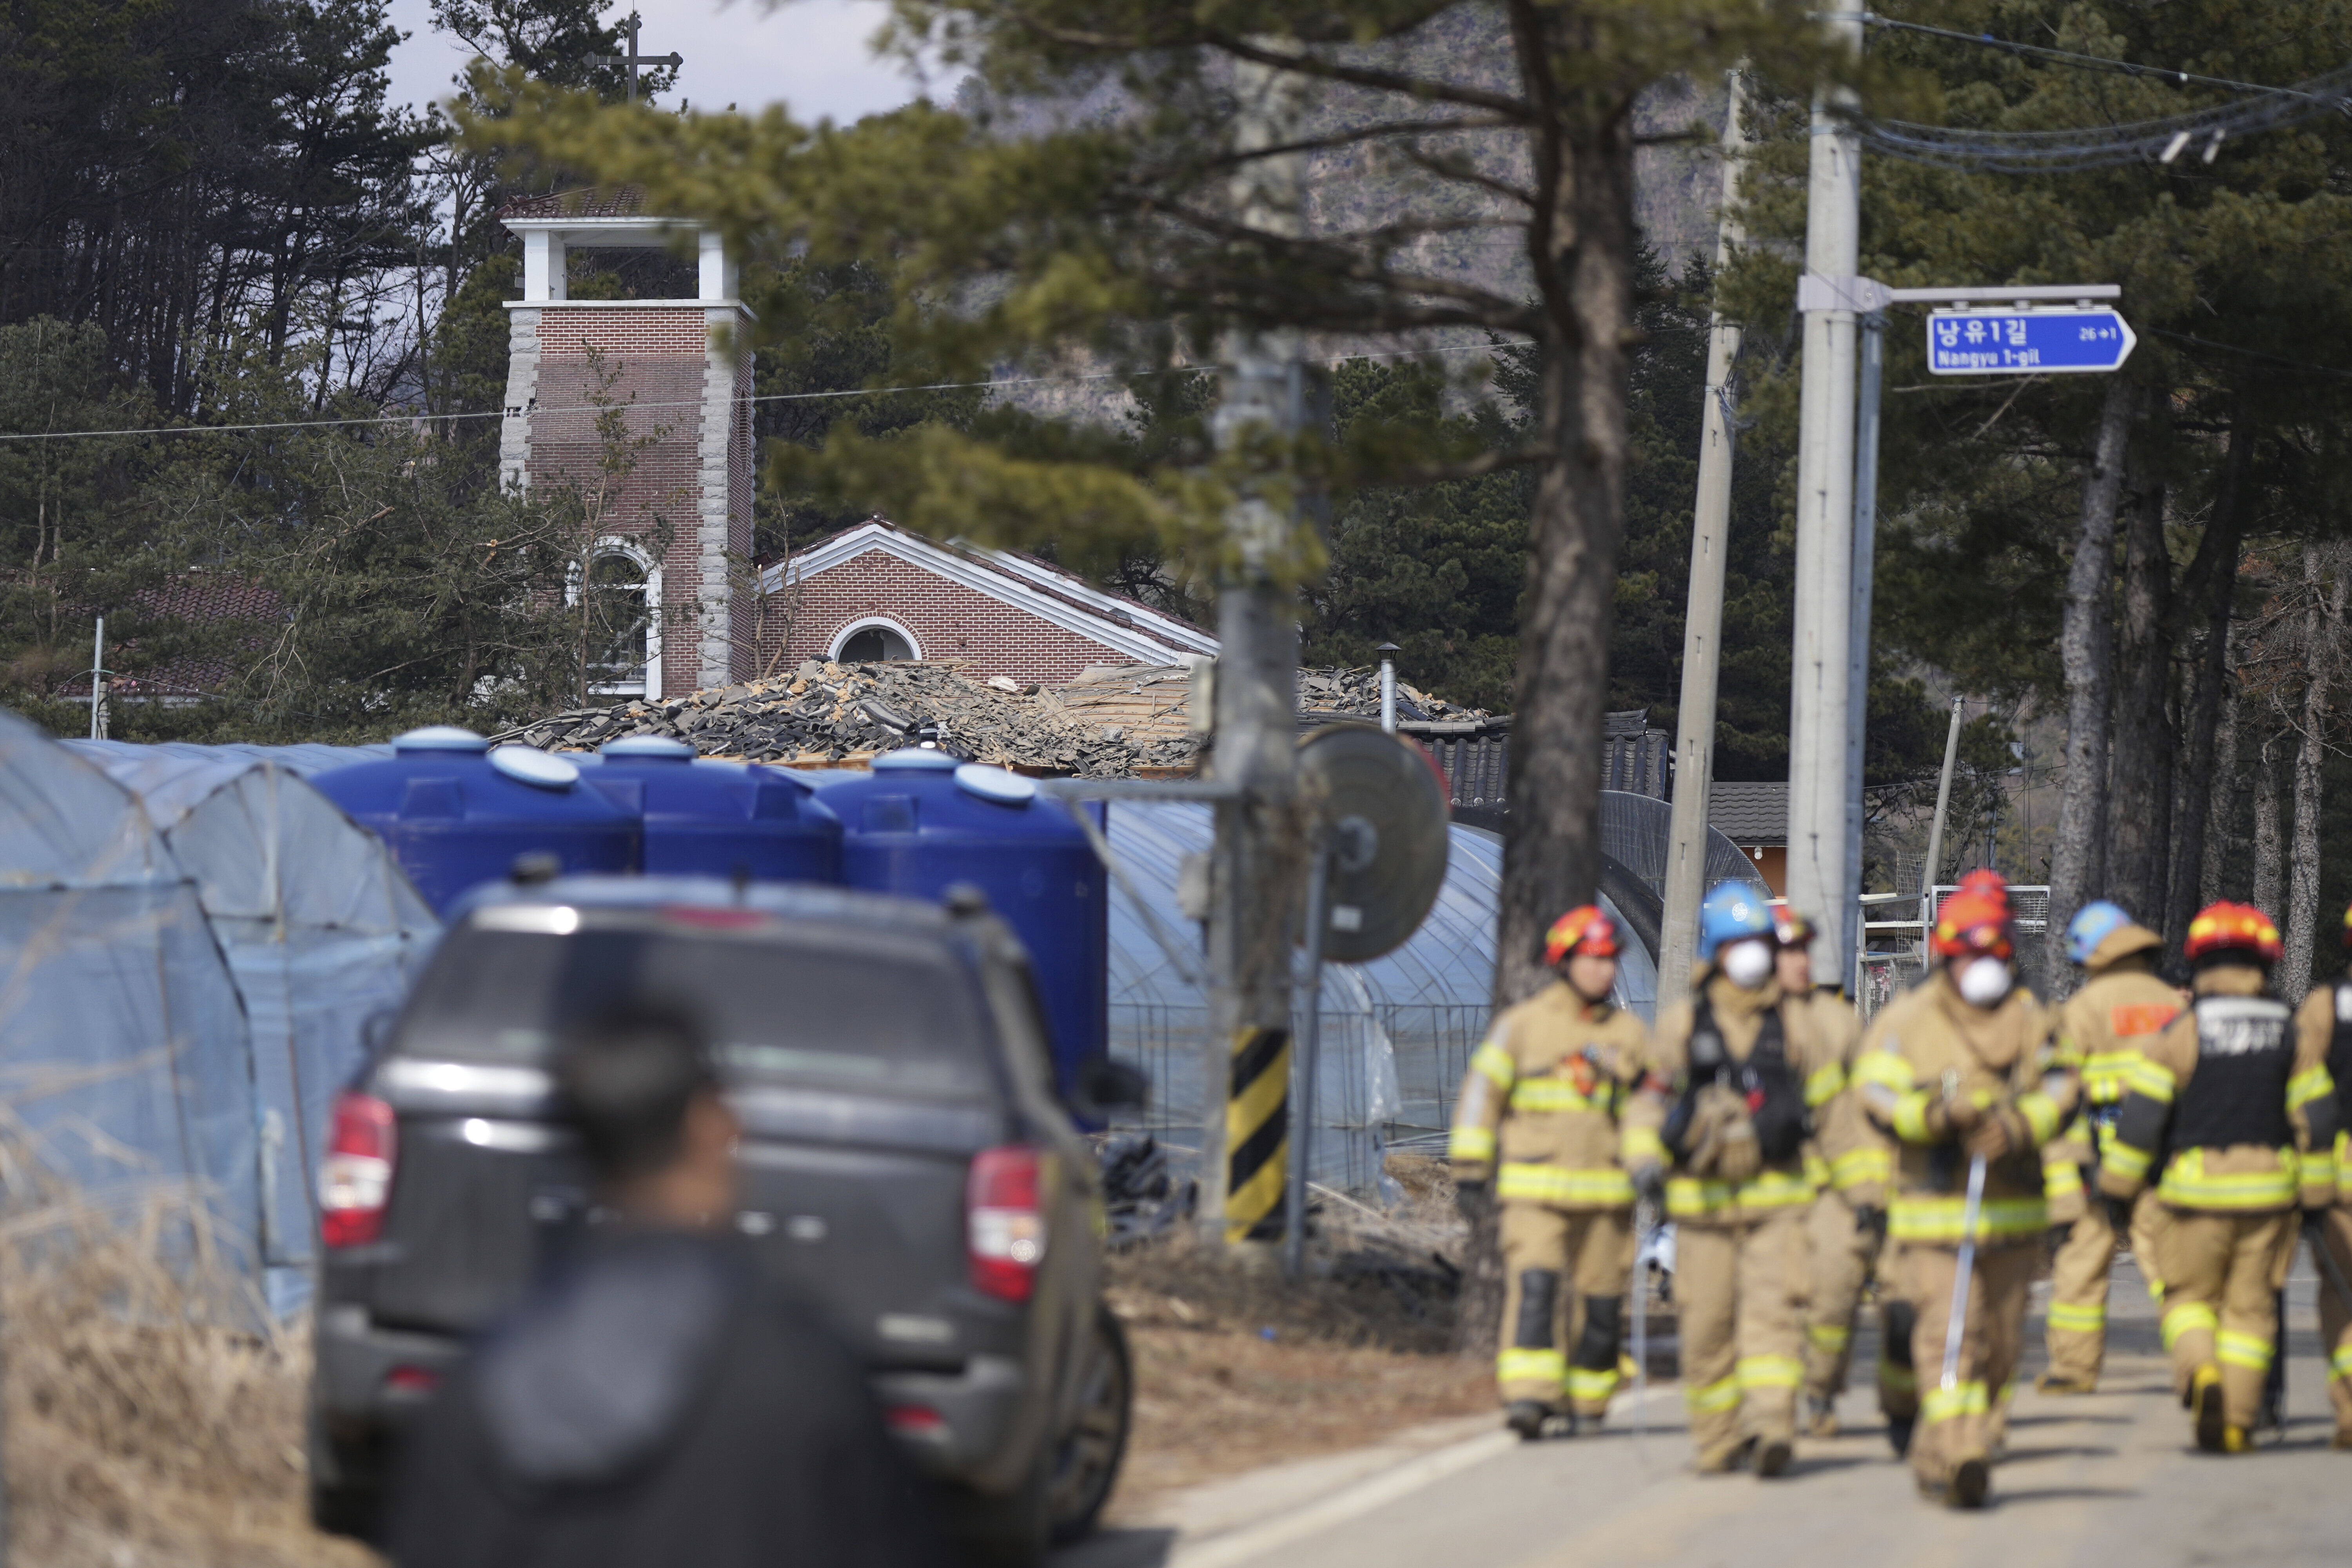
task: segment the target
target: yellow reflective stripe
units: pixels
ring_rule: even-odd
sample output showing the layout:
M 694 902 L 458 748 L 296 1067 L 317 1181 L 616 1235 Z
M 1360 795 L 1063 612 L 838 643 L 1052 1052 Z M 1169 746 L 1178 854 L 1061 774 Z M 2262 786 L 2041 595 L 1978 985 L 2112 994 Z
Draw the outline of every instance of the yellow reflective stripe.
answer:
M 2160 1320 L 2160 1333 L 2164 1347 L 2168 1352 L 2184 1333 L 2200 1331 L 2212 1332 L 2218 1329 L 2218 1316 L 2214 1307 L 2204 1303 L 2184 1303 L 2165 1309 Z
M 1664 1163 L 1665 1152 L 1662 1139 L 1655 1130 L 1640 1126 L 1628 1126 L 1623 1129 L 1621 1137 L 1621 1157 L 1629 1167 L 1647 1160 L 1654 1160 Z
M 1901 1393 L 1916 1393 L 1917 1385 L 1916 1368 L 1898 1364 L 1881 1356 L 1877 1370 L 1877 1381 L 1886 1391 Z
M 1805 1101 L 1809 1108 L 1817 1108 L 1834 1097 L 1845 1088 L 1846 1078 L 1843 1064 L 1833 1062 L 1816 1070 L 1807 1078 L 1804 1088 Z
M 1604 1403 L 1613 1394 L 1619 1384 L 1619 1373 L 1615 1368 L 1595 1369 L 1570 1366 L 1566 1372 L 1566 1387 L 1572 1400 L 1581 1403 Z
M 1869 1183 L 1885 1184 L 1893 1179 L 1893 1157 L 1891 1152 L 1880 1147 L 1866 1147 L 1849 1151 L 1831 1161 L 1832 1183 L 1840 1191 Z
M 1564 1379 L 1566 1366 L 1566 1356 L 1559 1350 L 1507 1348 L 1498 1353 L 1496 1361 L 1497 1382 L 1507 1384 L 1536 1382 L 1557 1385 Z
M 1735 1184 L 1714 1179 L 1676 1176 L 1667 1182 L 1667 1208 L 1670 1217 L 1697 1217 L 1736 1207 L 1748 1210 L 1772 1209 L 1811 1204 L 1819 1194 L 1814 1184 L 1803 1175 L 1769 1170 L 1746 1182 Z
M 2048 1310 L 2047 1326 L 2053 1331 L 2084 1333 L 2103 1332 L 2106 1318 L 2105 1303 L 2079 1303 L 2053 1301 Z
M 2332 1351 L 2329 1360 L 2330 1370 L 2329 1382 L 2352 1378 L 2352 1344 L 2347 1344 Z
M 2326 1066 L 2316 1065 L 2291 1078 L 2286 1088 L 2287 1107 L 2291 1110 L 2297 1110 L 2313 1100 L 2333 1092 L 2334 1085 Z
M 1893 1129 L 1897 1135 L 1908 1142 L 1927 1142 L 1930 1136 L 1924 1119 L 1931 1097 L 1925 1091 L 1912 1091 L 1903 1095 L 1896 1100 L 1891 1119 Z
M 1817 1191 L 1828 1187 L 1832 1182 L 1832 1167 L 1828 1162 L 1816 1153 L 1809 1152 L 1803 1157 L 1802 1166 L 1805 1178 Z
M 2084 1058 L 2080 1068 L 2085 1096 L 2095 1103 L 2108 1104 L 2120 1100 L 2127 1088 L 2132 1062 L 2143 1054 L 2135 1048 L 2091 1053 Z
M 1964 1240 L 1965 1198 L 1959 1195 L 1897 1194 L 1890 1205 L 1888 1234 L 1893 1238 L 1909 1241 L 1957 1245 Z M 2047 1203 L 2043 1197 L 1986 1199 L 1981 1204 L 1976 1235 L 1979 1238 L 2007 1238 L 2037 1234 L 2048 1227 Z
M 1589 1096 L 1578 1090 L 1572 1082 L 1555 1079 L 1528 1078 L 1521 1079 L 1511 1089 L 1508 1104 L 1514 1110 L 1537 1113 L 1591 1112 L 1613 1114 L 1616 1098 L 1612 1090 Z
M 1496 1155 L 1497 1145 L 1496 1134 L 1493 1130 L 1475 1125 L 1457 1125 L 1450 1130 L 1448 1147 L 1449 1159 L 1459 1162 L 1491 1162 Z
M 1867 1084 L 1885 1088 L 1898 1095 L 1911 1091 L 1916 1085 L 1916 1074 L 1910 1064 L 1895 1052 L 1883 1048 L 1864 1054 L 1853 1066 L 1852 1080 L 1857 1086 Z
M 1736 1365 L 1735 1376 L 1740 1389 L 1795 1389 L 1801 1385 L 1803 1375 L 1802 1363 L 1798 1358 L 1773 1354 L 1762 1354 L 1739 1358 Z
M 2116 1139 L 2110 1141 L 2102 1156 L 2101 1164 L 2103 1171 L 2112 1173 L 2120 1179 L 2136 1183 L 2144 1181 L 2152 1160 L 2152 1152 Z
M 2050 1096 L 2039 1090 L 2030 1090 L 2016 1097 L 2015 1107 L 2027 1121 L 2037 1145 L 2050 1142 L 2056 1134 L 2062 1117 L 2061 1110 Z
M 1740 1391 L 1738 1378 L 1733 1374 L 1707 1385 L 1685 1388 L 1685 1408 L 1693 1414 L 1715 1413 L 1737 1408 L 1740 1401 Z
M 2125 1072 L 2126 1091 L 2140 1094 L 2159 1103 L 2170 1104 L 2176 1097 L 2178 1080 L 2175 1074 L 2168 1068 L 2141 1054 L 2135 1054 Z
M 1632 1205 L 1635 1196 L 1629 1175 L 1615 1167 L 1571 1168 L 1507 1162 L 1499 1167 L 1495 1192 L 1499 1198 L 1543 1203 L 1601 1205 Z
M 1732 1197 L 1731 1184 L 1726 1182 L 1678 1176 L 1670 1178 L 1666 1184 L 1666 1205 L 1669 1215 L 1675 1217 L 1689 1217 L 1706 1215 L 1728 1206 Z
M 2175 1156 L 2165 1170 L 2158 1188 L 2159 1199 L 2177 1206 L 2213 1210 L 2252 1211 L 2294 1207 L 2299 1195 L 2298 1162 L 2293 1150 L 2278 1151 L 2276 1166 L 2273 1170 L 2227 1174 L 2210 1173 L 2204 1170 L 2203 1150 L 2192 1148 Z
M 2301 1184 L 2305 1186 L 2332 1187 L 2336 1184 L 2339 1166 L 2334 1152 L 2315 1150 L 2299 1156 L 2299 1173 Z
M 1501 1089 L 1509 1090 L 1517 1080 L 1517 1064 L 1509 1053 L 1490 1042 L 1481 1044 L 1472 1057 L 1469 1065 L 1471 1069 L 1479 1073 Z
M 1818 1194 L 1814 1184 L 1803 1174 L 1793 1175 L 1768 1170 L 1738 1187 L 1735 1197 L 1743 1207 L 1777 1207 L 1811 1204 Z
M 2046 1196 L 2055 1197 L 2079 1194 L 2084 1190 L 2080 1169 L 2072 1161 L 2057 1160 L 2042 1166 Z
M 1988 1386 L 1981 1381 L 1960 1382 L 1949 1389 L 1939 1386 L 1927 1390 L 1922 1396 L 1921 1416 L 1925 1424 L 1931 1425 L 1961 1416 L 1987 1414 L 1991 1405 Z
M 1850 1342 L 1851 1331 L 1846 1326 L 1835 1323 L 1809 1323 L 1806 1330 L 1808 1340 L 1817 1348 L 1829 1354 L 1842 1353 Z
M 2222 1329 L 2216 1336 L 2216 1357 L 2221 1363 L 2260 1372 L 2268 1370 L 2273 1358 L 2273 1347 L 2267 1337 Z

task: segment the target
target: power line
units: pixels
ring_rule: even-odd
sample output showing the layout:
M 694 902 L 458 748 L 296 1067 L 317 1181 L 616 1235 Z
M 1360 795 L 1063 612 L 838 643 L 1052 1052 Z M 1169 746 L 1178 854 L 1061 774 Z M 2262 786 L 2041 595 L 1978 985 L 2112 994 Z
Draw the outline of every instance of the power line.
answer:
M 201 425 L 51 432 L 0 432 L 0 442 L 155 436 L 214 435 L 415 424 L 509 417 L 507 409 L 443 414 L 423 412 L 375 416 L 342 417 L 227 425 Z M 1140 372 L 1103 372 L 750 396 L 742 401 L 752 404 L 801 402 L 854 397 L 878 397 L 899 394 L 1140 379 L 1148 376 L 1213 374 L 1216 366 L 1203 365 Z M 530 408 L 514 416 L 543 417 L 703 406 L 701 399 L 619 403 L 572 408 Z M 1316 363 L 1333 364 L 1518 347 L 1524 344 L 1507 342 L 1500 343 L 1450 345 L 1334 356 Z
M 1867 26 L 1920 34 L 1990 47 L 2000 52 L 2048 59 L 2085 68 L 2169 81 L 2180 86 L 2192 83 L 2240 91 L 2267 94 L 2302 94 L 2301 88 L 2251 83 L 2051 47 L 2002 39 L 1990 34 L 1968 34 L 1955 30 L 1901 21 L 1864 12 L 1860 18 Z

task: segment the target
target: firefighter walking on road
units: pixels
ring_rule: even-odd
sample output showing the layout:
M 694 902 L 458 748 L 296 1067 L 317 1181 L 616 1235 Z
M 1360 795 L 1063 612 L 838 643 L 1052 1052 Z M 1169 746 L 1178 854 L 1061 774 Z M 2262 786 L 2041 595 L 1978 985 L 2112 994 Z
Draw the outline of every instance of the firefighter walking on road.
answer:
M 2337 1131 L 2333 1152 L 2336 1201 L 2305 1215 L 2320 1278 L 2318 1295 L 2322 1352 L 2328 1360 L 2328 1389 L 2335 1419 L 2334 1447 L 2352 1450 L 2352 966 L 2334 984 L 2315 988 L 2295 1016 L 2298 1060 L 2307 1059 L 2315 1051 L 2323 1053 L 2335 1088 Z M 2347 910 L 2341 939 L 2347 955 L 2352 955 L 2352 910 Z
M 2158 934 L 2137 924 L 2116 904 L 2103 900 L 2084 906 L 2067 927 L 2067 956 L 2085 972 L 2086 983 L 2062 1008 L 2057 1031 L 2058 1052 L 2081 1073 L 2083 1110 L 2064 1136 L 2045 1150 L 2044 1170 L 2053 1224 L 2071 1226 L 2054 1261 L 2047 1324 L 2048 1367 L 2035 1386 L 2045 1394 L 2087 1394 L 2095 1391 L 2103 1365 L 2112 1265 L 2123 1237 L 2110 1219 L 2107 1204 L 2087 1200 L 2085 1180 L 2095 1182 L 2097 1166 L 2112 1137 L 2128 1078 L 2142 1050 L 2181 1010 L 2179 993 L 2155 973 L 2164 945 Z M 2153 1194 L 2144 1193 L 2131 1210 L 2128 1230 L 2133 1253 L 2154 1294 L 2161 1291 L 2156 1259 L 2164 1211 Z
M 1835 1047 L 1814 1035 L 1808 1012 L 1789 1005 L 1776 978 L 1774 924 L 1760 891 L 1727 882 L 1712 890 L 1702 906 L 1694 998 L 1661 1016 L 1639 1095 L 1628 1115 L 1626 1154 L 1637 1185 L 1653 1195 L 1663 1186 L 1665 1212 L 1677 1226 L 1675 1286 L 1682 1378 L 1699 1473 L 1717 1475 L 1750 1466 L 1761 1477 L 1780 1475 L 1792 1456 L 1802 1362 L 1807 1214 L 1814 1195 L 1801 1160 L 1811 1121 L 1806 1100 L 1808 1085 L 1834 1084 Z
M 1854 1316 L 1864 1289 L 1871 1279 L 1885 1236 L 1885 1189 L 1892 1169 L 1892 1147 L 1864 1118 L 1846 1087 L 1862 1037 L 1860 1019 L 1842 995 L 1811 984 L 1809 951 L 1816 930 L 1804 914 L 1775 906 L 1776 975 L 1790 1006 L 1805 1014 L 1808 1030 L 1821 1040 L 1832 1059 L 1807 1082 L 1807 1100 L 1814 1109 L 1814 1140 L 1806 1155 L 1807 1174 L 1817 1191 L 1809 1214 L 1809 1295 L 1806 1314 L 1801 1428 L 1806 1436 L 1832 1436 L 1839 1432 L 1834 1403 L 1847 1384 Z
M 1988 1491 L 1995 1434 L 2021 1355 L 2028 1289 L 2047 1221 L 2039 1151 L 2073 1110 L 2077 1085 L 2051 1046 L 2048 1013 L 2014 978 L 2014 925 L 1999 879 L 1980 875 L 1942 904 L 1930 935 L 1935 971 L 1909 999 L 1874 1019 L 1853 1073 L 1864 1108 L 1874 1123 L 1900 1142 L 1888 1234 L 1902 1251 L 1903 1307 L 1885 1315 L 1890 1349 L 1890 1369 L 1916 1376 L 1918 1423 L 1915 1433 L 1892 1433 L 1908 1453 L 1922 1495 L 1961 1508 L 1981 1507 Z
M 1448 1150 L 1465 1213 L 1499 1201 L 1499 1231 L 1507 1279 L 1496 1375 L 1508 1425 L 1527 1439 L 1541 1436 L 1547 1424 L 1600 1423 L 1618 1384 L 1623 1298 L 1632 1267 L 1633 1185 L 1620 1160 L 1620 1117 L 1645 1056 L 1646 1032 L 1639 1019 L 1612 1005 L 1620 937 L 1614 921 L 1598 906 L 1586 905 L 1563 914 L 1547 934 L 1546 956 L 1559 977 L 1537 995 L 1497 1016 L 1474 1057 L 1460 1089 Z
M 2283 954 L 2279 931 L 2267 916 L 2252 906 L 2223 902 L 2202 910 L 2190 924 L 2184 952 L 2193 966 L 2193 1006 L 2161 1033 L 2132 1066 L 2114 1137 L 2102 1156 L 2101 1193 L 2123 1204 L 2136 1198 L 2151 1179 L 2171 1217 L 2162 1238 L 2162 1333 L 2200 1449 L 2217 1453 L 2246 1452 L 2275 1352 L 2275 1299 L 2285 1281 L 2298 1233 L 2298 1210 L 2332 1206 L 2335 1197 L 2336 1102 L 2324 1038 L 2291 1029 L 2289 1009 L 2270 995 L 2270 971 Z

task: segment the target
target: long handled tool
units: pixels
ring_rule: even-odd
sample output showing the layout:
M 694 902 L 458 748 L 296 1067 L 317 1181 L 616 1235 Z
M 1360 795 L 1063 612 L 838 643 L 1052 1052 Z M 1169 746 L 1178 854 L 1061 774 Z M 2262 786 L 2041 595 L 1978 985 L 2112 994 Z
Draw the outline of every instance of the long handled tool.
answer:
M 1948 1393 L 1957 1389 L 1968 1300 L 1975 1259 L 1978 1229 L 1988 1163 L 1980 1153 L 1971 1159 L 1953 1295 L 1950 1307 L 1940 1383 L 1941 1389 Z

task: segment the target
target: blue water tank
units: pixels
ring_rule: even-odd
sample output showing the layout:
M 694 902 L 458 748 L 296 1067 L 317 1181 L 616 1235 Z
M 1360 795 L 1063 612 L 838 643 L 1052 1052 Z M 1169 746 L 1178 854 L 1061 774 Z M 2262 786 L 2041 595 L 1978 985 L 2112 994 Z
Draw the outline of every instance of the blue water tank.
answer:
M 840 882 L 842 827 L 836 816 L 815 799 L 811 786 L 777 768 L 698 758 L 691 745 L 664 736 L 632 736 L 607 743 L 598 755 L 578 757 L 587 785 L 643 817 L 643 869 L 648 874 L 698 874 L 769 881 Z
M 630 872 L 640 868 L 641 829 L 638 814 L 581 784 L 581 772 L 572 762 L 525 745 L 492 748 L 480 735 L 455 726 L 434 726 L 396 737 L 392 757 L 330 770 L 310 777 L 310 784 L 382 838 L 435 911 L 444 913 L 467 889 L 508 877 L 518 856 L 551 852 L 564 872 Z
M 877 757 L 870 773 L 821 787 L 816 795 L 843 823 L 842 879 L 852 888 L 936 900 L 954 882 L 973 883 L 1017 933 L 1030 955 L 1051 1037 L 1057 1079 L 1068 1090 L 1081 1065 L 1106 1053 L 1108 1016 L 1108 884 L 1104 867 L 1065 805 L 1039 795 L 1032 781 L 998 769 L 961 763 L 939 751 L 909 746 Z

